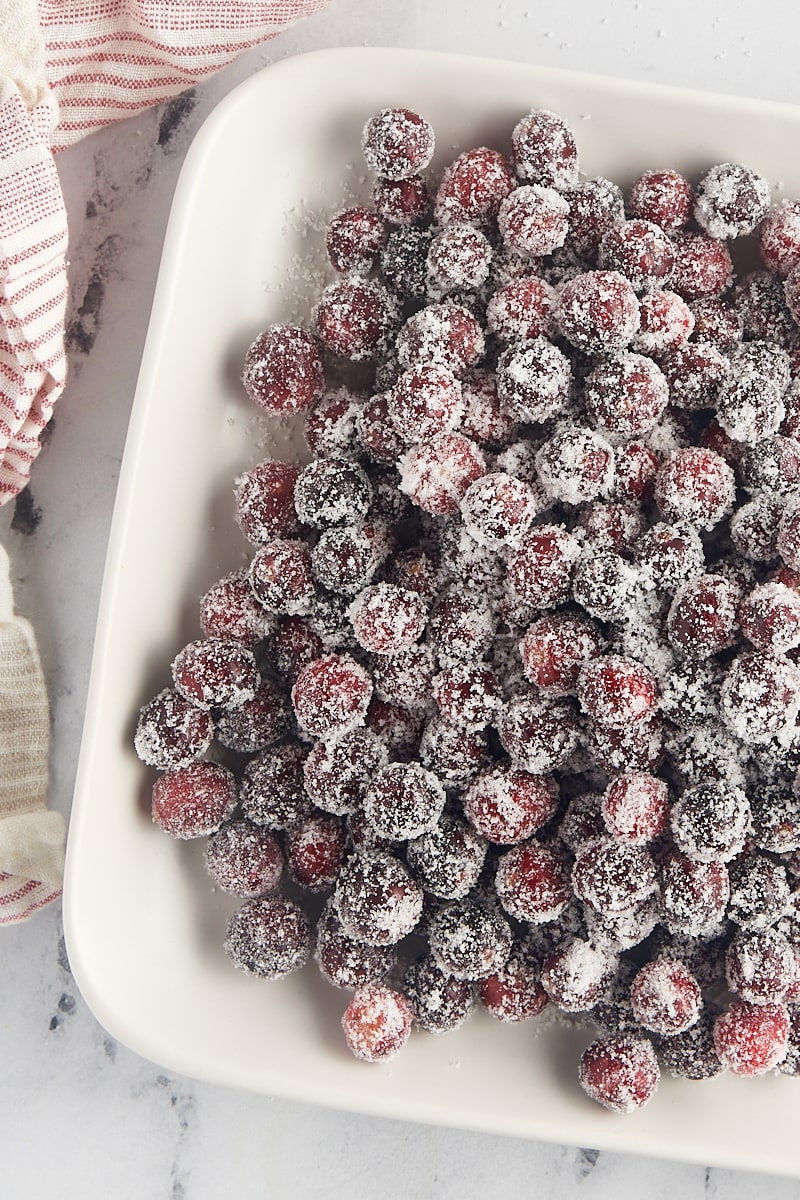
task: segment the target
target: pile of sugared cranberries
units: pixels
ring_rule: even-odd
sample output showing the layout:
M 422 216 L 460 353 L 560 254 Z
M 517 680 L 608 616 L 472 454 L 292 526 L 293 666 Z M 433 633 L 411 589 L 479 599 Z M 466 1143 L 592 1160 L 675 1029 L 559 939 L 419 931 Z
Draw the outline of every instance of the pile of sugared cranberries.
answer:
M 266 459 L 237 479 L 232 514 L 249 548 L 249 562 L 210 586 L 200 602 L 200 633 L 177 653 L 164 688 L 142 708 L 134 744 L 143 761 L 160 772 L 152 791 L 153 821 L 174 838 L 208 838 L 206 862 L 212 883 L 240 899 L 223 943 L 233 965 L 259 978 L 278 978 L 315 960 L 326 981 L 352 995 L 342 1004 L 345 1042 L 359 1059 L 381 1062 L 401 1050 L 413 1027 L 438 1035 L 459 1028 L 476 1008 L 506 1023 L 532 1019 L 546 1006 L 598 1031 L 578 1066 L 583 1091 L 615 1113 L 641 1108 L 665 1072 L 688 1079 L 800 1070 L 800 202 L 771 203 L 769 183 L 748 165 L 716 163 L 694 182 L 672 169 L 647 170 L 627 188 L 581 175 L 575 138 L 563 119 L 545 110 L 522 116 L 503 147 L 473 147 L 431 174 L 435 134 L 422 115 L 395 107 L 369 118 L 361 141 L 374 195 L 331 216 L 326 242 L 331 274 L 307 329 L 283 323 L 261 332 L 246 355 L 242 383 L 261 410 L 302 420 L 312 460 L 303 466 Z

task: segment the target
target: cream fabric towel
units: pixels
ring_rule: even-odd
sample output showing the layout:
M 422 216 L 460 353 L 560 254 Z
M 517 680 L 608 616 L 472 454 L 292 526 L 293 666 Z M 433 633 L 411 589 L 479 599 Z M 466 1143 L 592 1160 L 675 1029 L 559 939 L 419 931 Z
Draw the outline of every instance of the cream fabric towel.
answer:
M 8 555 L 0 545 L 0 924 L 22 920 L 60 895 L 64 858 L 65 823 L 61 815 L 46 809 L 50 723 L 47 696 L 33 630 L 27 620 L 14 615 Z

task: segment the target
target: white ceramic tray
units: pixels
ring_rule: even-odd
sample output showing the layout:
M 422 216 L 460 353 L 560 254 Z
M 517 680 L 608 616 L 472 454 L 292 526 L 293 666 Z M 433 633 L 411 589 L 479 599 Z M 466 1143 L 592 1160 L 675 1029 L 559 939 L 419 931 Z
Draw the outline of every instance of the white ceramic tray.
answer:
M 229 94 L 204 125 L 188 154 L 175 196 L 124 458 L 110 541 L 69 842 L 65 898 L 67 948 L 78 983 L 99 1021 L 119 1040 L 171 1070 L 238 1087 L 372 1113 L 548 1140 L 800 1175 L 800 1139 L 787 1133 L 800 1123 L 800 1082 L 781 1077 L 689 1083 L 664 1079 L 654 1102 L 633 1117 L 613 1116 L 586 1100 L 576 1083 L 576 1057 L 589 1037 L 561 1027 L 503 1026 L 479 1012 L 459 1033 L 442 1038 L 416 1034 L 399 1059 L 378 1068 L 359 1063 L 345 1050 L 338 1021 L 348 998 L 321 981 L 313 967 L 278 983 L 257 982 L 232 969 L 220 948 L 231 901 L 213 891 L 203 871 L 200 846 L 174 843 L 151 825 L 146 799 L 153 774 L 139 763 L 130 745 L 139 704 L 168 682 L 168 664 L 181 645 L 198 634 L 197 597 L 248 552 L 233 519 L 232 480 L 256 461 L 299 444 L 293 429 L 265 423 L 245 398 L 239 379 L 244 352 L 255 334 L 272 321 L 307 318 L 325 271 L 321 231 L 326 217 L 352 197 L 370 195 L 358 148 L 364 119 L 386 105 L 412 106 L 433 122 L 437 136 L 436 171 L 462 149 L 485 143 L 506 150 L 512 125 L 533 106 L 554 109 L 574 124 L 586 174 L 602 173 L 625 186 L 644 168 L 675 167 L 695 176 L 714 161 L 745 160 L 788 195 L 800 195 L 800 109 L 545 70 L 507 62 L 408 52 L 348 49 L 311 54 L 273 65 Z

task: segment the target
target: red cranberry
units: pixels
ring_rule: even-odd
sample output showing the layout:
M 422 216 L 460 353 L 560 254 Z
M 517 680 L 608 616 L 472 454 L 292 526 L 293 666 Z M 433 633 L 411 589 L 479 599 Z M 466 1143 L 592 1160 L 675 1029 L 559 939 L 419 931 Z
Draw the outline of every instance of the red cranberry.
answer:
M 741 999 L 751 1004 L 782 1003 L 798 978 L 798 963 L 797 952 L 789 940 L 774 929 L 767 929 L 755 932 L 739 932 L 728 947 L 725 961 L 726 977 L 729 987 Z
M 758 232 L 760 252 L 763 260 L 768 269 L 784 279 L 800 261 L 800 201 L 784 199 L 772 206 L 764 219 Z
M 619 776 L 610 783 L 604 794 L 601 808 L 603 819 L 610 833 L 620 840 L 641 846 L 655 839 L 665 828 L 669 812 L 668 788 L 664 781 L 649 773 L 633 771 Z
M 615 449 L 615 471 L 613 494 L 622 502 L 643 504 L 652 499 L 655 485 L 655 479 L 660 459 L 653 449 L 633 440 Z
M 734 1000 L 714 1022 L 714 1041 L 717 1053 L 724 1066 L 736 1075 L 751 1076 L 765 1074 L 779 1064 L 787 1051 L 789 1036 L 789 1014 L 784 1005 L 779 1003 L 754 1005 L 742 1000 Z
M 214 638 L 194 641 L 186 645 L 174 659 L 171 668 L 176 689 L 188 700 L 203 709 L 236 707 L 253 698 L 260 683 L 260 679 L 253 652 L 233 641 Z
M 592 1008 L 607 992 L 613 980 L 616 966 L 614 959 L 587 942 L 577 938 L 559 947 L 545 959 L 542 969 L 541 980 L 548 997 L 561 1011 L 571 1013 L 584 1012 Z
M 604 1038 L 593 1042 L 581 1056 L 579 1072 L 580 1085 L 589 1097 L 613 1112 L 630 1113 L 645 1106 L 652 1098 L 660 1080 L 660 1071 L 652 1044 L 647 1040 L 624 1035 Z
M 790 346 L 796 342 L 797 330 L 795 314 L 797 310 L 793 297 L 793 286 L 790 282 L 793 276 L 794 267 L 786 280 L 782 281 L 766 271 L 752 271 L 738 281 L 735 291 L 735 304 L 745 336 L 760 339 L 766 339 L 779 345 Z
M 154 823 L 170 836 L 181 839 L 202 837 L 215 832 L 232 813 L 237 803 L 237 789 L 234 777 L 228 769 L 217 763 L 202 761 L 168 771 L 157 779 L 152 791 L 152 815 Z
M 325 529 L 330 527 L 357 523 L 365 517 L 369 508 L 372 492 L 368 477 L 360 464 L 332 458 L 314 460 L 305 466 L 298 476 L 294 491 L 295 508 L 303 524 Z
M 502 354 L 497 365 L 497 387 L 499 399 L 516 420 L 530 422 L 543 422 L 563 411 L 569 403 L 572 385 L 572 373 L 569 360 L 555 345 L 543 337 L 537 337 L 522 343 L 510 345 Z
M 632 348 L 638 353 L 659 356 L 685 343 L 692 334 L 695 327 L 695 316 L 684 300 L 672 291 L 655 288 L 645 293 L 640 299 L 640 328 L 632 340 Z
M 724 353 L 734 348 L 742 339 L 743 332 L 741 320 L 737 311 L 724 300 L 714 297 L 706 297 L 694 301 L 689 307 L 694 319 L 694 328 L 691 339 L 696 342 L 706 342 Z
M 564 285 L 559 300 L 557 319 L 562 335 L 577 349 L 589 354 L 607 355 L 616 353 L 626 348 L 639 328 L 639 304 L 630 282 L 617 271 L 597 271 L 582 272 Z
M 719 575 L 703 575 L 684 584 L 677 590 L 667 617 L 667 631 L 671 643 L 687 655 L 694 658 L 705 658 L 718 652 L 731 643 L 736 620 L 737 590 L 731 582 Z
M 795 437 L 778 434 L 767 437 L 746 449 L 741 461 L 741 469 L 744 485 L 752 492 L 764 491 L 772 495 L 792 495 L 800 486 L 800 442 Z
M 489 908 L 469 900 L 450 902 L 441 907 L 432 918 L 429 929 L 429 944 L 432 955 L 441 970 L 459 980 L 476 980 L 496 972 L 509 957 L 512 941 L 510 927 L 496 907 Z
M 686 226 L 691 217 L 694 198 L 693 190 L 688 180 L 678 172 L 671 170 L 649 171 L 645 172 L 635 180 L 631 187 L 628 199 L 629 210 L 632 217 L 655 223 L 669 233 L 674 233 Z
M 419 745 L 419 757 L 424 766 L 433 771 L 447 787 L 464 787 L 486 763 L 488 756 L 488 738 L 483 730 L 467 730 L 436 715 L 427 720 Z
M 629 505 L 602 502 L 598 501 L 590 505 L 582 511 L 579 517 L 580 526 L 585 530 L 585 544 L 591 552 L 610 551 L 618 553 L 631 549 L 644 530 L 644 521 L 640 510 Z
M 425 442 L 413 447 L 403 455 L 400 461 L 401 479 L 400 488 L 420 508 L 434 515 L 441 516 L 456 512 L 470 484 L 484 473 L 486 465 L 484 456 L 474 442 L 460 434 L 444 432 L 433 435 Z
M 600 362 L 587 377 L 585 385 L 585 396 L 588 414 L 594 426 L 613 438 L 628 439 L 640 435 L 657 423 L 671 398 L 667 381 L 659 368 L 652 359 L 629 351 L 616 357 Z
M 626 656 L 612 654 L 592 658 L 582 666 L 578 682 L 578 694 L 582 707 L 596 722 L 609 726 L 622 726 L 634 723 L 650 715 L 654 710 L 658 696 L 657 684 L 650 672 L 638 661 Z
M 312 804 L 303 786 L 303 751 L 299 745 L 291 743 L 268 749 L 250 760 L 244 770 L 241 786 L 241 802 L 244 815 L 255 824 L 274 830 L 284 830 L 311 813 Z
M 317 921 L 315 955 L 320 972 L 327 981 L 337 988 L 356 990 L 368 983 L 379 983 L 389 974 L 395 963 L 395 953 L 392 947 L 370 946 L 348 937 L 341 925 L 331 899 L 329 898 Z
M 531 949 L 524 942 L 514 947 L 505 964 L 497 971 L 478 981 L 477 992 L 481 1005 L 495 1018 L 504 1022 L 517 1022 L 529 1019 L 543 1010 L 548 1005 L 548 996 L 540 982 L 538 959 Z
M 473 986 L 471 981 L 457 979 L 452 975 L 441 970 L 432 956 L 426 955 L 411 963 L 403 976 L 403 993 L 411 1006 L 417 1026 L 431 1033 L 442 1034 L 459 1028 L 470 1014 L 474 1004 Z
M 314 585 L 311 570 L 311 558 L 308 546 L 303 542 L 291 539 L 273 539 L 257 551 L 250 564 L 249 575 L 251 587 L 258 601 L 269 611 L 289 615 L 299 615 L 309 612 L 314 595 Z
M 479 659 L 488 651 L 493 641 L 495 626 L 495 618 L 487 601 L 481 596 L 452 591 L 447 591 L 437 602 L 431 611 L 427 632 L 428 640 L 442 662 Z
M 423 895 L 405 867 L 396 859 L 378 851 L 352 855 L 339 872 L 334 893 L 334 902 L 338 916 L 347 935 L 359 941 L 376 946 L 385 946 L 397 943 L 416 926 L 422 911 Z
M 345 858 L 347 842 L 346 833 L 342 822 L 334 816 L 323 814 L 315 814 L 294 825 L 287 833 L 285 844 L 287 865 L 292 879 L 305 889 L 312 892 L 324 891 L 333 886 Z
M 257 600 L 252 590 L 247 574 L 242 570 L 225 576 L 210 587 L 200 599 L 200 626 L 205 637 L 236 641 L 250 648 L 254 647 L 271 633 L 274 619 Z
M 385 350 L 395 322 L 395 310 L 388 292 L 376 281 L 350 276 L 325 287 L 314 313 L 317 331 L 324 345 L 334 355 L 356 362 L 370 361 L 380 357 Z
M 264 979 L 280 978 L 304 966 L 309 956 L 310 948 L 310 932 L 308 920 L 300 908 L 290 900 L 276 897 L 258 897 L 246 901 L 233 915 L 228 924 L 224 945 L 225 950 L 232 963 L 247 974 Z
M 554 314 L 556 299 L 555 288 L 536 275 L 525 275 L 496 290 L 488 301 L 486 311 L 487 328 L 505 344 L 527 341 L 540 337 L 553 337 L 556 328 Z
M 538 510 L 537 497 L 532 488 L 525 482 L 502 472 L 491 472 L 474 481 L 469 487 L 461 501 L 461 514 L 466 528 L 476 542 L 493 550 L 498 550 L 505 546 L 517 544 L 530 526 Z
M 273 639 L 272 645 L 277 669 L 281 677 L 293 683 L 304 666 L 321 655 L 323 650 L 321 638 L 303 618 L 290 616 L 281 619 Z
M 689 447 L 674 452 L 662 465 L 656 477 L 655 500 L 666 521 L 685 521 L 702 529 L 712 529 L 733 506 L 735 495 L 735 482 L 732 468 L 713 450 Z
M 336 458 L 356 458 L 360 453 L 355 422 L 362 409 L 362 399 L 350 392 L 348 388 L 343 386 L 330 391 L 319 400 L 306 415 L 303 432 L 307 446 L 315 457 Z
M 607 232 L 600 244 L 598 256 L 598 264 L 602 270 L 619 272 L 627 278 L 637 293 L 646 292 L 653 288 L 668 285 L 671 276 L 674 260 L 674 253 L 670 239 L 660 226 L 649 221 L 635 218 L 616 226 Z
M 387 235 L 386 227 L 380 216 L 372 210 L 361 207 L 346 208 L 334 216 L 329 223 L 326 235 L 326 246 L 331 263 L 337 271 L 344 273 L 353 272 L 366 275 L 372 267 L 380 250 L 385 243 Z
M 202 757 L 210 745 L 214 730 L 213 722 L 209 713 L 200 709 L 173 689 L 164 689 L 141 708 L 134 739 L 135 752 L 144 763 L 162 770 L 185 767 Z
M 515 185 L 513 172 L 507 159 L 497 151 L 483 147 L 464 152 L 446 169 L 437 192 L 434 211 L 436 221 L 443 225 L 461 221 L 488 226 L 496 217 L 502 201 L 513 189 Z
M 443 811 L 446 797 L 444 788 L 434 774 L 417 763 L 391 763 L 381 769 L 373 776 L 364 793 L 363 810 L 371 829 L 380 837 L 393 841 L 404 841 L 419 837 L 436 825 Z
M 394 180 L 378 177 L 373 188 L 373 202 L 378 213 L 389 223 L 401 226 L 412 224 L 424 216 L 430 203 L 430 196 L 425 181 L 418 176 L 413 176 L 400 180 Z
M 519 600 L 539 608 L 555 608 L 569 597 L 572 573 L 580 555 L 580 546 L 576 539 L 562 527 L 553 525 L 534 526 L 523 538 L 509 560 L 507 579 L 512 592 Z
M 261 545 L 276 537 L 292 537 L 303 530 L 294 508 L 294 488 L 300 469 L 288 463 L 267 459 L 236 480 L 236 520 L 245 536 L 252 544 Z
M 788 506 L 785 510 L 781 520 L 777 536 L 777 548 L 787 566 L 794 570 L 800 570 L 800 504 L 795 502 Z
M 317 737 L 325 737 L 333 733 L 343 734 L 363 723 L 372 691 L 371 679 L 366 671 L 348 655 L 329 654 L 310 663 L 302 669 L 292 689 L 292 700 L 298 721 L 308 732 Z
M 739 606 L 738 617 L 742 632 L 757 649 L 782 654 L 800 645 L 800 594 L 778 582 L 768 582 L 755 588 Z
M 549 776 L 534 775 L 524 770 L 501 766 L 496 766 L 476 777 L 464 792 L 462 799 L 465 814 L 473 827 L 489 842 L 499 845 L 512 845 L 528 838 L 546 824 L 555 813 L 558 796 L 557 786 Z
M 652 857 L 646 848 L 609 837 L 600 837 L 581 846 L 577 852 L 571 875 L 572 885 L 576 895 L 601 914 L 623 912 L 635 908 L 655 892 L 657 887 L 655 867 Z
M 356 598 L 348 610 L 356 638 L 362 647 L 374 653 L 393 654 L 406 650 L 418 640 L 426 626 L 427 614 L 425 604 L 417 593 L 388 583 L 380 583 L 365 588 Z
M 340 815 L 351 812 L 362 800 L 374 772 L 385 766 L 388 758 L 386 748 L 371 730 L 360 728 L 315 744 L 307 756 L 303 768 L 303 778 L 307 792 L 317 806 L 325 812 Z
M 404 369 L 432 364 L 447 368 L 459 376 L 479 362 L 485 351 L 483 331 L 475 316 L 464 306 L 447 301 L 437 304 L 431 304 L 410 316 L 399 331 L 396 342 L 399 363 Z
M 433 154 L 435 141 L 433 129 L 425 119 L 415 112 L 406 108 L 385 108 L 367 121 L 362 133 L 362 149 L 368 166 L 376 175 L 390 179 L 406 179 L 415 175 L 428 166 Z
M 554 696 L 576 695 L 579 672 L 584 663 L 600 654 L 603 647 L 603 640 L 592 622 L 574 613 L 560 612 L 538 618 L 528 629 L 520 646 L 523 668 L 526 677 L 543 695 Z
M 272 891 L 279 884 L 284 862 L 283 853 L 276 837 L 266 829 L 260 828 L 248 820 L 239 819 L 225 822 L 209 839 L 205 854 L 206 868 L 214 883 L 227 893 L 246 898 L 256 897 Z
M 578 180 L 578 152 L 573 132 L 562 118 L 548 109 L 533 111 L 521 119 L 512 130 L 511 139 L 514 165 L 518 176 L 523 181 L 561 190 L 575 186 Z
M 364 525 L 332 528 L 324 531 L 311 551 L 311 567 L 315 580 L 328 589 L 352 596 L 368 585 L 389 552 L 390 542 L 386 526 L 381 522 L 367 521 Z
M 499 688 L 493 671 L 485 665 L 456 662 L 446 667 L 433 679 L 432 696 L 444 720 L 469 730 L 482 729 L 491 722 L 500 706 Z
M 659 896 L 664 921 L 668 929 L 695 937 L 707 936 L 723 919 L 730 891 L 729 875 L 724 863 L 716 859 L 701 862 L 680 853 L 672 853 L 661 866 L 659 874 Z
M 612 726 L 596 721 L 590 723 L 586 732 L 586 747 L 592 761 L 610 774 L 634 770 L 653 772 L 660 766 L 663 756 L 664 734 L 661 716 L 657 713 L 625 726 Z
M 492 247 L 485 235 L 478 229 L 468 224 L 456 224 L 443 227 L 432 239 L 427 254 L 427 290 L 429 296 L 440 299 L 451 294 L 476 290 L 484 284 L 488 276 L 492 259 Z
M 593 430 L 576 426 L 565 426 L 547 440 L 538 451 L 536 462 L 541 483 L 548 495 L 561 502 L 575 505 L 582 504 L 609 493 L 613 483 L 614 467 L 614 451 L 606 439 Z
M 366 1062 L 384 1062 L 396 1056 L 407 1042 L 411 1032 L 413 1017 L 413 1011 L 409 1003 L 402 994 L 382 984 L 370 983 L 364 985 L 357 990 L 341 1018 L 347 1046 L 355 1057 Z
M 407 443 L 424 441 L 435 433 L 454 429 L 463 413 L 462 386 L 451 371 L 446 368 L 433 365 L 423 365 L 403 372 L 395 385 L 387 395 L 387 405 L 390 418 L 401 437 Z
M 746 560 L 752 562 L 771 562 L 777 559 L 779 555 L 778 544 L 781 522 L 784 512 L 783 502 L 760 495 L 749 502 L 741 505 L 730 518 L 730 530 L 731 540 L 737 552 Z
M 660 360 L 662 371 L 670 387 L 670 402 L 679 408 L 692 410 L 713 407 L 716 403 L 718 392 L 730 369 L 729 361 L 722 352 L 709 342 L 693 341 L 676 347 L 668 351 Z
M 216 736 L 221 745 L 242 753 L 251 754 L 262 750 L 278 741 L 288 731 L 289 717 L 284 691 L 269 678 L 261 682 L 252 698 L 245 700 L 236 707 L 230 707 L 217 713 L 216 722 Z
M 407 862 L 417 880 L 426 891 L 442 899 L 463 899 L 477 883 L 486 856 L 487 846 L 480 834 L 458 818 L 444 814 L 434 827 L 407 843 Z
M 551 850 L 532 839 L 514 846 L 499 858 L 495 882 L 497 894 L 504 909 L 512 916 L 536 925 L 557 920 L 567 906 L 572 896 L 564 864 Z
M 477 369 L 462 380 L 462 396 L 464 403 L 464 411 L 459 430 L 478 444 L 492 447 L 505 446 L 517 433 L 517 422 L 498 397 L 497 382 L 494 373 Z
M 709 236 L 723 240 L 736 238 L 752 233 L 768 211 L 770 200 L 770 190 L 767 181 L 753 170 L 740 164 L 724 163 L 712 167 L 701 179 L 696 192 L 694 210 L 694 216 L 700 226 Z
M 322 361 L 317 341 L 308 331 L 292 325 L 275 325 L 262 332 L 247 351 L 242 378 L 247 395 L 258 405 L 271 413 L 294 413 L 308 409 L 322 395 L 324 384 Z
M 362 406 L 355 420 L 356 433 L 362 446 L 372 460 L 381 463 L 395 463 L 406 448 L 406 443 L 399 433 L 389 414 L 389 393 L 382 393 L 372 397 Z
M 729 669 L 721 689 L 721 709 L 723 720 L 744 743 L 765 743 L 794 722 L 800 702 L 800 670 L 787 659 L 764 653 L 740 653 Z
M 625 220 L 623 196 L 619 186 L 602 177 L 584 180 L 565 193 L 570 205 L 570 243 L 580 257 L 592 263 L 596 262 L 599 245 L 608 231 Z
M 569 204 L 555 189 L 535 184 L 518 186 L 502 201 L 498 214 L 498 228 L 508 251 L 532 258 L 549 254 L 564 244 L 568 231 Z
M 630 995 L 631 1005 L 635 1019 L 647 1030 L 666 1037 L 681 1033 L 697 1022 L 701 1011 L 702 999 L 700 986 L 694 976 L 683 963 L 666 958 L 658 958 L 641 967 L 632 981 Z
M 671 285 L 672 289 L 688 301 L 718 296 L 729 287 L 733 277 L 733 266 L 729 252 L 724 242 L 701 234 L 678 232 L 674 237 L 673 243 L 675 255 Z
M 519 693 L 510 700 L 496 725 L 501 744 L 514 765 L 536 774 L 546 773 L 564 764 L 578 746 L 579 734 L 576 712 L 567 700 L 551 700 Z
M 743 849 L 750 826 L 750 808 L 744 792 L 729 783 L 721 781 L 704 783 L 686 790 L 673 805 L 670 817 L 670 826 L 677 848 L 690 858 L 699 862 L 730 861 Z

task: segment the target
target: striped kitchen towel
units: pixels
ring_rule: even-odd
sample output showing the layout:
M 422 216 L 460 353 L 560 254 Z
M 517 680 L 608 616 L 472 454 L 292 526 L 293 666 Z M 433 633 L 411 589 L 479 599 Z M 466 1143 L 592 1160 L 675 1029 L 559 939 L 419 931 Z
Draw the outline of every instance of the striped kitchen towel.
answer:
M 322 8 L 327 0 L 43 0 L 0 0 L 0 505 L 16 496 L 28 481 L 44 429 L 66 381 L 65 324 L 67 296 L 67 218 L 53 155 L 93 130 L 178 94 L 298 19 Z M 14 615 L 6 553 L 0 545 L 0 924 L 22 920 L 61 894 L 64 819 L 46 808 L 49 726 L 47 697 L 33 631 L 27 621 Z

